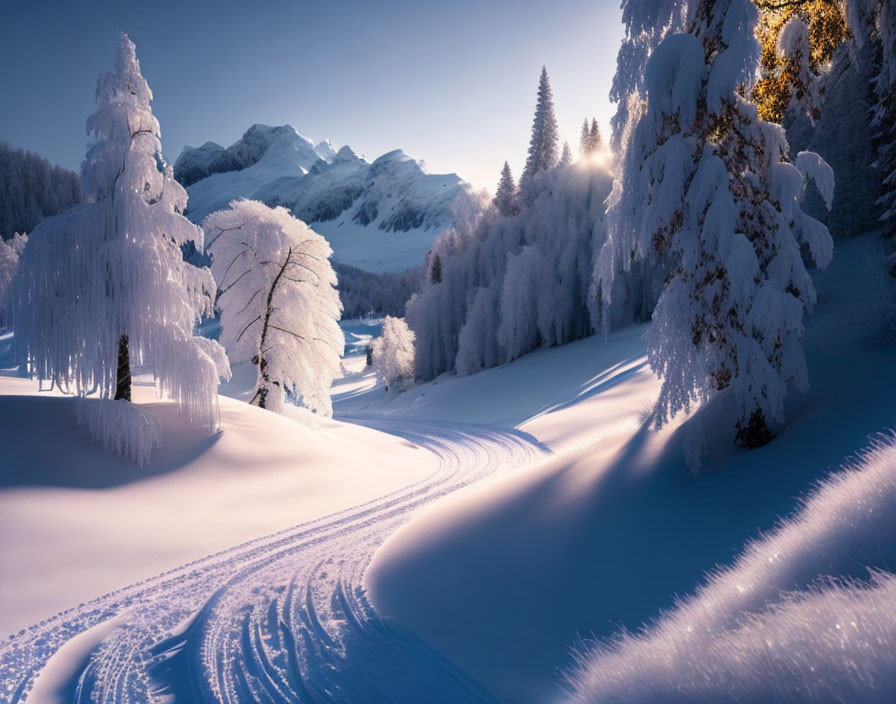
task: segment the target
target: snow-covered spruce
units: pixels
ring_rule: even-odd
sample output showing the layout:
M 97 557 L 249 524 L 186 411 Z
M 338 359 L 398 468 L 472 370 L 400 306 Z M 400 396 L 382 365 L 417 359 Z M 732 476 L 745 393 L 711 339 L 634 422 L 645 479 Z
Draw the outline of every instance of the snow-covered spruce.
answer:
M 332 252 L 327 241 L 282 207 L 271 208 L 258 201 L 232 201 L 230 208 L 213 213 L 206 218 L 203 225 L 208 239 L 213 271 L 219 287 L 217 302 L 221 315 L 222 334 L 220 339 L 233 363 L 250 362 L 258 367 L 257 384 L 251 403 L 276 412 L 287 413 L 290 406 L 289 399 L 315 412 L 330 416 L 332 410 L 329 389 L 333 380 L 339 376 L 344 339 L 338 324 L 342 308 L 336 286 L 337 280 L 329 259 Z
M 520 179 L 520 192 L 524 199 L 531 201 L 537 193 L 534 177 L 540 172 L 554 167 L 558 164 L 559 154 L 559 139 L 558 128 L 554 110 L 552 93 L 549 79 L 545 66 L 540 75 L 535 115 L 533 120 L 532 133 L 526 164 Z
M 502 169 L 493 204 L 499 213 L 503 216 L 510 216 L 518 213 L 519 209 L 517 201 L 517 196 L 516 187 L 509 164 L 506 160 Z
M 133 43 L 123 34 L 116 53 L 115 72 L 101 75 L 96 86 L 97 111 L 87 120 L 87 132 L 97 138 L 83 162 L 81 178 L 87 202 L 61 215 L 44 220 L 31 235 L 21 257 L 20 270 L 13 284 L 13 313 L 17 350 L 23 370 L 82 397 L 96 392 L 104 399 L 130 400 L 130 363 L 145 366 L 154 376 L 158 393 L 176 400 L 184 417 L 212 433 L 219 427 L 217 391 L 219 376 L 230 375 L 223 349 L 213 341 L 193 336 L 195 322 L 213 311 L 214 283 L 209 270 L 196 268 L 183 260 L 181 247 L 191 241 L 202 248 L 202 231 L 182 216 L 188 198 L 161 154 L 159 125 L 151 111 L 152 94 L 140 71 Z M 124 405 L 85 404 L 78 413 L 96 441 L 123 452 L 141 464 L 146 463 L 156 427 L 136 413 L 122 411 Z
M 372 357 L 374 369 L 383 381 L 386 391 L 395 390 L 404 391 L 414 382 L 414 334 L 408 327 L 404 319 L 387 316 L 383 321 L 381 337 L 374 340 L 372 346 Z
M 666 36 L 652 53 L 646 67 L 646 104 L 633 127 L 618 183 L 608 203 L 609 234 L 594 274 L 605 306 L 612 305 L 614 278 L 637 258 L 670 256 L 672 269 L 656 307 L 648 340 L 648 359 L 663 383 L 655 411 L 656 425 L 664 425 L 675 413 L 728 388 L 738 404 L 737 440 L 748 448 L 763 444 L 771 438 L 769 423 L 783 421 L 783 402 L 788 384 L 804 390 L 809 383 L 800 341 L 803 311 L 814 306 L 815 292 L 799 251 L 803 244 L 816 264 L 825 267 L 832 256 L 832 241 L 826 227 L 803 212 L 799 204 L 807 178 L 815 178 L 830 207 L 833 179 L 829 168 L 815 155 L 801 154 L 795 166 L 787 162 L 788 146 L 781 126 L 759 121 L 755 107 L 742 98 L 738 89 L 753 78 L 759 49 L 753 33 L 757 10 L 748 0 L 695 0 L 687 6 L 688 32 Z

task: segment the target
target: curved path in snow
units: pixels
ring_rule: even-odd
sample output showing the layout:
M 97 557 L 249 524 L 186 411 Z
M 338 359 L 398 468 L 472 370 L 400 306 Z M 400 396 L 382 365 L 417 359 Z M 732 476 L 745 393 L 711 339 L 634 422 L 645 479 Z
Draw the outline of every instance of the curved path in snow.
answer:
M 66 611 L 0 643 L 0 701 L 12 703 L 34 701 L 119 703 L 128 702 L 473 702 L 492 701 L 488 693 L 446 659 L 410 634 L 397 631 L 380 621 L 363 593 L 361 578 L 375 550 L 417 510 L 435 499 L 489 475 L 531 461 L 548 451 L 530 436 L 519 431 L 489 426 L 342 416 L 345 420 L 397 435 L 438 455 L 438 469 L 424 480 L 364 504 L 218 553 Z

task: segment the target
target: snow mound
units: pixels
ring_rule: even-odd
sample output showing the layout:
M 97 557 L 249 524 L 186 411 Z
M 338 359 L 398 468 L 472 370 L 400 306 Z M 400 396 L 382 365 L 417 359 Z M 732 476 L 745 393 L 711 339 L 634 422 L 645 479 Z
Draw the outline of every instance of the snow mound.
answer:
M 640 634 L 624 633 L 591 649 L 571 679 L 576 699 L 583 701 L 743 701 L 748 702 L 824 700 L 849 701 L 886 701 L 896 685 L 896 577 L 880 572 L 896 563 L 896 443 L 893 435 L 874 440 L 872 448 L 844 471 L 823 481 L 794 517 L 781 523 L 774 532 L 750 544 L 733 567 L 716 572 L 697 592 Z M 838 582 L 824 582 L 826 577 L 838 578 Z

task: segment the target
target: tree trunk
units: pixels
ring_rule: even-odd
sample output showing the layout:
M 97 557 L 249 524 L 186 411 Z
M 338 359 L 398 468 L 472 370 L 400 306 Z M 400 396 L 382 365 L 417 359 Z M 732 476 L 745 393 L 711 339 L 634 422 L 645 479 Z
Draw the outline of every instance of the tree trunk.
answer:
M 121 335 L 119 342 L 117 371 L 116 390 L 114 400 L 122 400 L 131 401 L 131 377 L 129 357 L 129 344 L 127 335 Z
M 774 437 L 773 432 L 769 429 L 763 411 L 757 407 L 750 415 L 746 423 L 739 421 L 737 425 L 737 434 L 736 439 L 739 445 L 747 449 L 754 449 L 768 444 Z

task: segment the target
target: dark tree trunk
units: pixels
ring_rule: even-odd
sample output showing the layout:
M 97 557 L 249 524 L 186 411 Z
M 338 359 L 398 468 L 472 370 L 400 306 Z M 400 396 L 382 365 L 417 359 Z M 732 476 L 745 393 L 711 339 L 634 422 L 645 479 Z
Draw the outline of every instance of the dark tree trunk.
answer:
M 117 371 L 116 390 L 114 400 L 122 400 L 131 401 L 131 377 L 129 357 L 129 344 L 127 335 L 122 335 L 119 341 Z
M 766 420 L 762 411 L 757 408 L 750 415 L 749 419 L 746 423 L 738 422 L 736 439 L 739 445 L 747 449 L 754 449 L 768 444 L 774 437 L 774 435 L 768 426 Z

